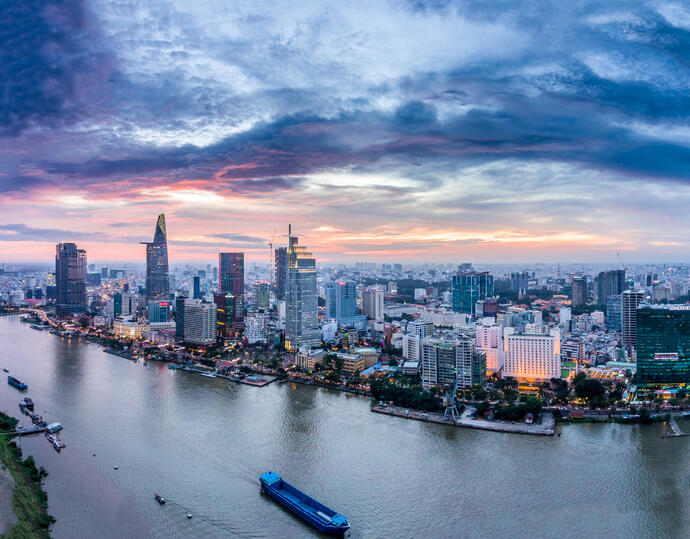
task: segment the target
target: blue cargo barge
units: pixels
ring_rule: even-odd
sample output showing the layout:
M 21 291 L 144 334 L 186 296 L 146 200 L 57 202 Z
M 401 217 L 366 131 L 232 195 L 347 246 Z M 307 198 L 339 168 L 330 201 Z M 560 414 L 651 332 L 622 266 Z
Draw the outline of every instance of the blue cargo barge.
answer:
M 27 384 L 26 384 L 11 376 L 8 376 L 7 379 L 9 385 L 11 385 L 16 388 L 21 390 L 25 390 L 28 388 Z
M 351 527 L 346 518 L 300 491 L 282 479 L 281 476 L 272 471 L 268 471 L 260 476 L 260 482 L 263 490 L 269 494 L 274 499 L 324 533 L 343 534 Z

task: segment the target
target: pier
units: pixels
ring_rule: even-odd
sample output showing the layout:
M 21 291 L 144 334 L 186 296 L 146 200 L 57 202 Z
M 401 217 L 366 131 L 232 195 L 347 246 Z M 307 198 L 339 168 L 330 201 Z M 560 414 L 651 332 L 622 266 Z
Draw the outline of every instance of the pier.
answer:
M 676 420 L 676 416 L 671 416 L 669 420 L 668 424 L 672 432 L 667 432 L 663 437 L 679 437 L 688 436 L 688 433 L 681 430 Z

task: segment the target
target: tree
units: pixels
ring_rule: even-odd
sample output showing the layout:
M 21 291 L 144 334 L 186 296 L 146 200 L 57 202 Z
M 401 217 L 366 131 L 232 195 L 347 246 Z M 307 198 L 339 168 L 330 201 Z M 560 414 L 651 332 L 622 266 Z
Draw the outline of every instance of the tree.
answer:
M 535 417 L 541 412 L 543 405 L 542 400 L 534 396 L 529 396 L 526 400 L 524 404 L 525 409 L 528 413 L 532 413 Z
M 591 400 L 596 397 L 603 397 L 605 393 L 605 389 L 599 380 L 593 379 L 582 379 L 575 384 L 575 391 L 578 397 L 589 400 Z
M 573 380 L 573 385 L 575 385 L 579 382 L 584 380 L 587 379 L 587 374 L 583 372 L 579 372 L 581 373 L 576 374 Z
M 391 358 L 389 362 L 389 365 L 393 367 L 396 366 L 398 366 L 398 362 L 395 358 Z

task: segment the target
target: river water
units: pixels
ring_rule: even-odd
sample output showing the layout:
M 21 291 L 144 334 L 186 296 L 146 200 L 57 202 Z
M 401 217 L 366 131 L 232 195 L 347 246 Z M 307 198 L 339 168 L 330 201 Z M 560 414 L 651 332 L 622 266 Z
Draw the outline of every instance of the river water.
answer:
M 435 425 L 371 413 L 367 398 L 305 386 L 280 383 L 258 388 L 167 369 L 165 364 L 138 364 L 104 352 L 96 345 L 72 342 L 30 328 L 13 316 L 0 318 L 0 365 L 27 384 L 38 413 L 65 426 L 61 438 L 68 446 L 58 455 L 42 435 L 21 440 L 25 455 L 31 454 L 51 473 L 45 482 L 56 538 L 87 537 L 301 537 L 318 533 L 260 492 L 257 476 L 272 468 L 296 486 L 349 517 L 352 537 L 629 537 L 690 537 L 690 438 L 658 439 L 664 425 L 570 425 L 563 427 L 561 437 L 540 437 L 486 432 Z M 0 408 L 19 417 L 20 392 L 4 383 L 0 384 Z M 161 507 L 152 498 L 155 491 L 169 500 Z M 681 426 L 690 431 L 690 421 L 682 420 Z

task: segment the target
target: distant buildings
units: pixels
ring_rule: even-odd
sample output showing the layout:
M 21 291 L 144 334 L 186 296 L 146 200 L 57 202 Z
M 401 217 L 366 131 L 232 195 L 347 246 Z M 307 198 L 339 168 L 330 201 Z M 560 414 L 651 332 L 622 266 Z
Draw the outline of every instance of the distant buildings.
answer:
M 451 286 L 452 300 L 452 310 L 456 312 L 465 313 L 473 315 L 476 313 L 476 305 L 477 301 L 489 298 L 494 295 L 494 280 L 492 275 L 487 272 L 468 272 L 452 276 Z
M 340 323 L 358 315 L 356 288 L 356 283 L 351 281 L 340 281 L 336 282 L 328 283 L 324 286 L 325 300 L 325 310 L 327 318 L 332 318 Z
M 321 344 L 321 333 L 318 322 L 318 301 L 316 271 L 316 263 L 311 253 L 307 251 L 305 247 L 298 244 L 298 237 L 291 235 L 291 225 L 289 231 L 289 243 L 287 251 L 286 303 L 285 346 L 290 351 L 295 351 L 302 347 L 315 347 Z
M 55 268 L 56 290 L 56 309 L 58 317 L 68 317 L 74 314 L 80 314 L 87 310 L 86 284 L 87 262 L 86 250 L 77 248 L 75 243 L 61 243 L 56 246 Z
M 436 386 L 442 386 L 453 387 L 457 375 L 458 387 L 465 388 L 484 383 L 486 372 L 486 360 L 484 352 L 476 350 L 474 338 L 461 337 L 427 337 L 422 340 L 421 351 L 421 369 L 422 385 L 426 389 Z
M 199 299 L 186 299 L 184 303 L 184 342 L 192 344 L 206 346 L 214 344 L 216 341 L 217 328 L 216 330 L 216 305 L 212 303 L 206 303 Z
M 596 280 L 597 292 L 597 301 L 600 305 L 606 303 L 609 296 L 620 295 L 626 289 L 625 276 L 625 270 L 612 270 L 600 272 Z
M 142 242 L 146 247 L 146 300 L 169 300 L 169 276 L 166 227 L 165 218 L 164 214 L 160 214 L 158 217 L 152 242 Z
M 235 337 L 241 336 L 244 329 L 244 253 L 219 253 L 219 293 L 222 295 L 232 294 L 234 298 L 234 310 L 232 330 Z
M 279 247 L 274 250 L 274 280 L 276 299 L 281 300 L 285 299 L 287 272 L 287 247 Z
M 621 295 L 621 347 L 629 354 L 629 358 L 633 357 L 636 343 L 637 325 L 637 306 L 641 303 L 644 298 L 644 290 L 625 290 Z
M 690 305 L 652 305 L 640 304 L 636 310 L 636 344 L 637 366 L 636 378 L 639 388 L 643 390 L 654 390 L 669 386 L 685 386 L 690 383 Z
M 519 295 L 526 295 L 528 288 L 528 284 L 530 276 L 530 272 L 523 271 L 519 272 L 511 272 L 511 289 L 517 291 Z
M 606 298 L 606 313 L 605 318 L 606 322 L 606 326 L 609 330 L 616 331 L 621 331 L 621 319 L 622 313 L 621 294 L 617 295 L 611 295 Z
M 384 320 L 384 289 L 379 287 L 367 287 L 362 292 L 362 306 L 364 314 L 369 318 L 376 320 Z
M 572 307 L 577 307 L 583 305 L 587 302 L 587 282 L 586 277 L 580 276 L 575 276 L 572 280 L 572 291 L 571 295 L 572 301 Z
M 169 308 L 170 310 L 169 304 L 170 305 L 169 301 L 154 300 L 156 301 L 148 301 L 148 316 L 150 324 L 168 322 Z

